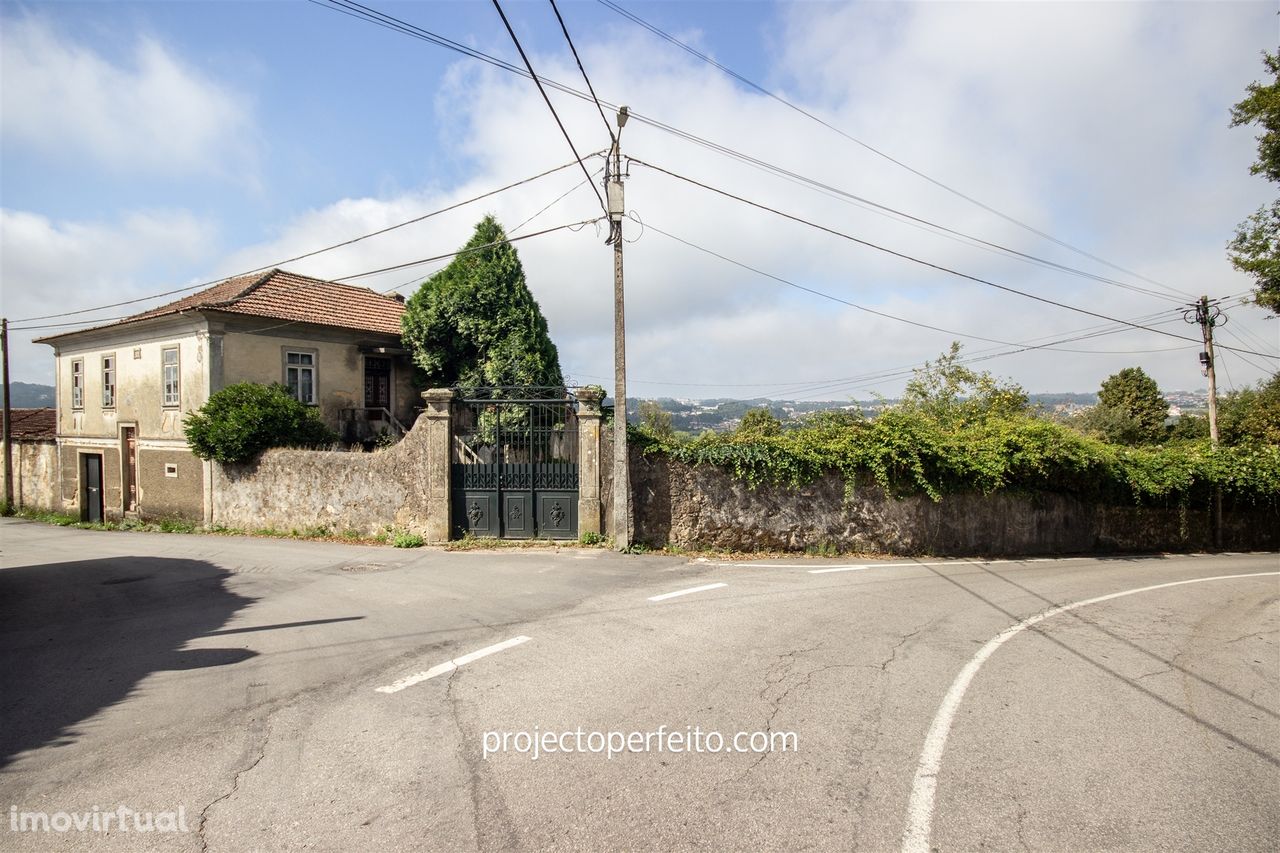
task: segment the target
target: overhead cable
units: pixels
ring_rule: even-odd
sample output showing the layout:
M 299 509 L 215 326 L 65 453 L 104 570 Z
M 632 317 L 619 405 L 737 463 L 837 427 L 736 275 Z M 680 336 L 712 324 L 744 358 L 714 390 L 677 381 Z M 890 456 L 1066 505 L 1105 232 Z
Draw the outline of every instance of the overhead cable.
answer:
M 834 132 L 849 141 L 948 192 L 1033 234 L 1089 259 L 1162 288 L 1189 296 L 1190 294 L 1137 273 L 1092 254 L 991 206 L 917 169 L 839 128 L 822 118 L 758 84 L 630 12 L 611 0 L 598 0 L 602 4 L 661 38 L 677 46 L 753 89 Z
M 635 158 L 627 157 L 628 162 L 649 168 L 679 180 L 747 205 L 910 262 L 948 274 L 1030 299 L 1061 308 L 1112 322 L 1116 322 L 1186 341 L 1199 342 L 1190 337 L 1129 322 L 994 282 L 910 255 L 837 230 L 743 197 Z M 1267 355 L 1246 350 L 1255 355 Z
M 431 218 L 510 190 L 573 166 L 578 161 L 570 161 L 559 166 L 428 213 L 417 216 L 390 226 L 324 247 L 238 273 L 183 287 L 150 295 L 94 307 L 15 320 L 14 324 L 79 315 L 143 302 L 207 287 L 229 279 L 261 272 L 357 243 Z M 600 156 L 602 152 L 593 152 L 589 157 Z M 101 318 L 85 322 L 91 323 L 102 322 Z M 31 327 L 32 328 L 47 328 L 51 326 Z

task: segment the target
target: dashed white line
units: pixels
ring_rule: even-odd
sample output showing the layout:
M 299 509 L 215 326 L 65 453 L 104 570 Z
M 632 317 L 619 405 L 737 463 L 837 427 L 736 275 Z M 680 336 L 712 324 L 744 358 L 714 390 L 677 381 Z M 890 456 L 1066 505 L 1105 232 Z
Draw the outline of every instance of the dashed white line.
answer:
M 1153 585 L 1109 594 L 1052 608 L 1017 622 L 987 642 L 958 674 L 945 696 L 930 726 L 917 766 L 908 806 L 907 821 L 902 840 L 902 853 L 928 853 L 931 849 L 930 841 L 939 771 L 949 732 L 967 689 L 983 664 L 1003 644 L 1028 628 L 1054 616 L 1082 607 L 1144 592 L 1211 581 L 1278 576 L 1280 572 L 1263 572 L 1199 578 Z
M 495 653 L 521 644 L 530 640 L 528 636 L 519 636 L 500 643 L 492 645 L 459 657 L 433 667 L 428 670 L 407 676 L 389 685 L 376 688 L 376 692 L 391 694 L 430 679 L 450 672 L 466 664 Z
M 655 602 L 695 593 L 726 587 L 727 583 L 720 582 L 671 592 L 649 597 L 648 601 Z

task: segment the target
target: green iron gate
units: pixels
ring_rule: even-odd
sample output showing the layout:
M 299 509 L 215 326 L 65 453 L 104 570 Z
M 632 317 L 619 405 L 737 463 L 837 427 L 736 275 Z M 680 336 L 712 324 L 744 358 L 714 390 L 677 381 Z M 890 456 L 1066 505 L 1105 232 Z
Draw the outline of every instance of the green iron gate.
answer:
M 492 537 L 574 539 L 578 534 L 578 489 L 579 485 L 577 401 L 563 388 L 472 388 L 462 389 L 454 404 L 451 467 L 452 534 Z

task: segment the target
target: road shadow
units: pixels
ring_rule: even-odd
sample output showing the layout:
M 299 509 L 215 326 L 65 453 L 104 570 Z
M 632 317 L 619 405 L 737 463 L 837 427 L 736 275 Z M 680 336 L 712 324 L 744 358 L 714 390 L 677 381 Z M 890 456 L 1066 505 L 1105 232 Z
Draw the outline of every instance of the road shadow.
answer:
M 234 614 L 255 600 L 234 593 L 225 586 L 232 573 L 203 561 L 152 557 L 119 557 L 0 569 L 0 769 L 9 764 L 17 754 L 40 746 L 71 744 L 80 733 L 76 725 L 126 698 L 144 677 L 162 670 L 185 670 L 238 663 L 257 654 L 242 648 L 205 648 L 182 651 L 190 640 L 216 633 Z

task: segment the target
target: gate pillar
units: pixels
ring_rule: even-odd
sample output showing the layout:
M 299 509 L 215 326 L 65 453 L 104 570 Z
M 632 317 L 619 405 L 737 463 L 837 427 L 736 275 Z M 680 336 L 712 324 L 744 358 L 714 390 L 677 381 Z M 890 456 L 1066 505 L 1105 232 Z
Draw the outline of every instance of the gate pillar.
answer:
M 578 418 L 579 466 L 579 488 L 578 515 L 579 533 L 602 533 L 602 518 L 600 456 L 601 410 L 602 392 L 595 388 L 580 388 L 576 394 L 579 404 Z
M 426 506 L 427 512 L 425 537 L 428 543 L 438 544 L 449 541 L 451 528 L 450 507 L 450 466 L 452 453 L 451 440 L 451 405 L 455 395 L 453 389 L 432 389 L 421 393 L 427 407 L 423 416 L 427 418 L 426 454 L 427 480 Z

